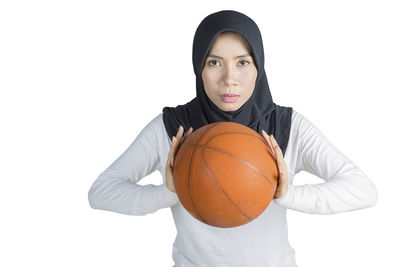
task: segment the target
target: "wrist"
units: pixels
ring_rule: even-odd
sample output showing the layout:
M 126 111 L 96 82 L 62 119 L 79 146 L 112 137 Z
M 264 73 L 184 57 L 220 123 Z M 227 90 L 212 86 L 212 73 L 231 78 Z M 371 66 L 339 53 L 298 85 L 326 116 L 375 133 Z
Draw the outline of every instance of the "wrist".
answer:
M 173 184 L 167 182 L 166 185 L 167 189 L 171 192 L 176 193 L 175 189 Z
M 274 198 L 278 198 L 282 197 L 287 194 L 287 193 L 289 189 L 288 183 L 284 183 L 286 184 L 280 184 L 277 188 L 274 195 Z
M 290 184 L 289 183 L 287 189 L 286 193 L 282 194 L 280 197 L 274 198 L 275 203 L 276 203 L 282 206 L 286 207 L 288 203 L 292 201 L 293 193 L 293 186 Z

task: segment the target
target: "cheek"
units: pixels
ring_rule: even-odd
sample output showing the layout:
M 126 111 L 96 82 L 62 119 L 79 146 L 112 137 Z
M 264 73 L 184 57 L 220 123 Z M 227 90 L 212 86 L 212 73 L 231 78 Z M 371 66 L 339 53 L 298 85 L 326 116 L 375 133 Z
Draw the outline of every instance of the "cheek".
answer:
M 248 72 L 249 79 L 253 81 L 254 82 L 255 82 L 257 75 L 258 72 L 256 67 L 253 64 L 252 68 L 249 69 L 249 74 Z
M 257 76 L 257 71 L 251 70 L 247 70 L 249 71 L 242 72 L 241 79 L 242 84 L 248 86 L 252 85 L 253 87 L 255 84 L 255 83 Z
M 217 72 L 208 70 L 204 70 L 202 74 L 202 78 L 205 85 L 212 85 L 218 82 L 219 76 Z
M 253 92 L 254 90 L 255 83 L 257 76 L 257 71 L 255 70 L 248 70 L 250 71 L 243 72 L 241 78 L 241 83 L 243 87 L 244 91 L 245 89 L 244 95 L 249 98 Z
M 215 82 L 215 73 L 214 73 L 210 71 L 204 70 L 202 73 L 202 78 L 205 92 L 209 99 L 213 101 L 214 97 L 215 87 L 216 89 Z

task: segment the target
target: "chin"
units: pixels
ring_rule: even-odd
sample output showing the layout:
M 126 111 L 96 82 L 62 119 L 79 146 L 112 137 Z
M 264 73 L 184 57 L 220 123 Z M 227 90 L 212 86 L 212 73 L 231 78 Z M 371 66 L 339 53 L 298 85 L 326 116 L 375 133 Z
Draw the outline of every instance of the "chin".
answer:
M 218 107 L 222 110 L 225 111 L 234 111 L 238 109 L 239 108 L 235 106 L 237 105 L 227 104 L 228 103 L 223 103 L 222 106 Z

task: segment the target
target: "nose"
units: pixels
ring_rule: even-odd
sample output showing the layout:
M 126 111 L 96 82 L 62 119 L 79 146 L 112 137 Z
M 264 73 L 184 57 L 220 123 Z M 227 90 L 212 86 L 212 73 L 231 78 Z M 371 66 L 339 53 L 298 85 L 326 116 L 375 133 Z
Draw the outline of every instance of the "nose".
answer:
M 236 76 L 235 70 L 234 67 L 228 65 L 224 67 L 221 83 L 226 86 L 230 86 L 237 85 Z

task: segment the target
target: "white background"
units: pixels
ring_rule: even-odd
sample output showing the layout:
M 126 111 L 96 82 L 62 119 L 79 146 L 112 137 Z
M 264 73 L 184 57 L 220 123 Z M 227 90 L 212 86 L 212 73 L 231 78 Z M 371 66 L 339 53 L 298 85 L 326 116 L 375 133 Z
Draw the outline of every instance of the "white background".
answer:
M 90 208 L 86 195 L 92 183 L 132 142 L 145 125 L 165 107 L 186 103 L 195 97 L 195 79 L 191 58 L 193 36 L 198 24 L 208 14 L 224 9 L 233 9 L 247 14 L 258 24 L 263 37 L 265 53 L 265 67 L 274 101 L 280 105 L 291 106 L 314 123 L 334 145 L 352 160 L 373 180 L 378 190 L 378 204 L 373 208 L 333 215 L 312 215 L 288 210 L 289 238 L 300 267 L 400 266 L 398 255 L 399 232 L 396 226 L 400 224 L 398 213 L 400 176 L 398 171 L 399 127 L 399 110 L 400 68 L 399 9 L 394 1 L 341 1 L 192 1 L 148 1 L 144 3 L 129 1 L 0 1 L 0 114 L 1 118 L 0 159 L 0 203 L 1 211 L 0 232 L 0 266 L 172 266 L 172 245 L 176 232 L 170 209 L 163 209 L 146 216 L 129 216 Z M 295 184 L 316 183 L 323 181 L 304 172 L 295 177 Z M 139 183 L 161 184 L 161 175 L 156 171 Z

